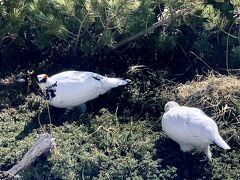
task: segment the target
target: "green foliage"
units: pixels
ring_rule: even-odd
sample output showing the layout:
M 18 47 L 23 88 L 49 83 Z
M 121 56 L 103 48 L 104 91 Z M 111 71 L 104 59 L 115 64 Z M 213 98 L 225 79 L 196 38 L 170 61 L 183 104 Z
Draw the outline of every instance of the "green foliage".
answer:
M 224 51 L 227 45 L 230 50 L 239 45 L 237 40 L 238 34 L 238 1 L 227 2 L 209 1 L 181 1 L 145 0 L 141 1 L 137 0 L 114 0 L 110 1 L 84 0 L 77 0 L 73 1 L 61 0 L 54 1 L 44 0 L 34 0 L 30 1 L 2 1 L 2 5 L 0 9 L 1 16 L 0 29 L 1 43 L 2 65 L 11 66 L 35 64 L 41 69 L 38 63 L 44 59 L 53 62 L 59 62 L 61 58 L 69 58 L 73 61 L 78 61 L 81 67 L 85 68 L 89 62 L 103 66 L 105 62 L 97 61 L 97 58 L 102 59 L 106 57 L 112 56 L 112 58 L 122 58 L 125 63 L 129 64 L 128 59 L 124 57 L 124 53 L 113 52 L 113 49 L 118 43 L 127 38 L 133 36 L 137 33 L 143 31 L 158 21 L 168 20 L 163 25 L 156 29 L 147 33 L 123 46 L 127 48 L 126 54 L 134 53 L 133 60 L 137 61 L 139 51 L 145 53 L 139 53 L 140 57 L 145 57 L 139 64 L 146 64 L 157 61 L 167 66 L 170 64 L 181 64 L 182 67 L 178 69 L 178 73 L 182 72 L 191 65 L 193 72 L 197 68 L 201 69 L 205 64 L 198 63 L 199 68 L 193 63 L 199 58 L 214 68 L 214 66 L 225 68 L 226 55 Z M 170 18 L 178 10 L 182 11 L 181 15 Z M 233 35 L 228 37 L 227 32 Z
M 209 5 L 205 6 L 203 8 L 202 15 L 204 16 L 202 17 L 207 19 L 207 21 L 208 22 L 204 23 L 204 27 L 206 30 L 210 30 L 216 28 L 225 29 L 223 28 L 227 25 L 228 21 L 226 17 L 222 16 L 221 17 L 220 11 L 213 8 L 213 6 Z
M 40 0 L 42 1 L 23 2 L 14 7 L 5 17 L 7 24 L 1 34 L 3 35 L 6 33 L 17 34 L 24 24 L 23 23 L 29 23 L 30 27 L 24 29 L 25 33 L 29 33 L 29 36 L 34 36 L 34 42 L 41 47 L 52 46 L 55 38 L 62 39 L 68 43 L 72 44 L 72 48 L 79 50 L 89 50 L 84 53 L 90 52 L 94 53 L 96 48 L 102 48 L 105 46 L 113 46 L 116 42 L 116 38 L 123 33 L 131 34 L 135 32 L 145 28 L 153 23 L 154 14 L 153 14 L 152 9 L 156 2 L 148 1 L 137 1 L 139 0 L 131 1 L 124 0 L 116 1 L 70 1 L 60 0 L 56 2 Z M 87 42 L 91 44 L 91 50 L 84 46 Z M 7 3 L 5 6 L 8 7 Z
M 238 68 L 240 60 L 239 35 L 239 1 L 208 1 L 125 0 L 51 0 L 11 1 L 5 0 L 0 2 L 0 59 L 1 75 L 14 73 L 16 69 L 19 76 L 19 71 L 24 72 L 29 69 L 52 74 L 59 71 L 73 68 L 111 74 L 117 74 L 122 77 L 126 76 L 134 81 L 125 89 L 114 90 L 88 103 L 90 113 L 82 115 L 74 111 L 67 115 L 58 110 L 50 108 L 53 125 L 50 129 L 46 102 L 38 95 L 39 91 L 33 88 L 34 94 L 28 93 L 25 84 L 18 84 L 14 82 L 16 75 L 1 79 L 0 84 L 0 152 L 0 170 L 7 170 L 17 163 L 41 132 L 51 130 L 57 145 L 52 155 L 48 158 L 42 156 L 26 170 L 20 173 L 24 179 L 181 179 L 237 179 L 240 164 L 238 123 L 239 109 L 238 79 L 223 79 L 216 82 L 212 80 L 195 82 L 184 85 L 175 83 L 166 79 L 183 80 L 189 79 L 198 73 L 210 67 L 225 68 L 228 62 L 230 68 Z M 231 137 L 230 144 L 233 150 L 225 152 L 213 145 L 213 162 L 204 164 L 199 162 L 203 154 L 180 152 L 178 145 L 165 136 L 161 131 L 160 118 L 164 111 L 163 106 L 168 100 L 176 100 L 193 106 L 204 107 L 217 104 L 209 109 L 208 113 L 216 118 L 221 130 L 226 137 Z M 115 49 L 118 43 L 143 31 L 159 21 L 165 21 L 161 26 Z M 223 112 L 226 103 L 231 111 Z M 181 15 L 172 17 L 180 9 Z
M 175 46 L 176 46 L 177 40 L 177 36 L 178 36 L 176 32 L 175 33 L 173 32 L 169 32 L 168 29 L 164 28 L 163 29 L 161 33 L 160 33 L 156 43 L 156 48 L 159 54 L 163 54 L 167 53 L 172 52 Z
M 56 146 L 52 154 L 47 158 L 43 156 L 21 173 L 22 179 L 103 179 L 107 178 L 112 179 L 223 179 L 236 179 L 238 175 L 239 163 L 239 139 L 236 133 L 229 142 L 232 150 L 225 152 L 216 146 L 212 146 L 213 158 L 212 163 L 203 163 L 199 161 L 204 156 L 196 152 L 186 153 L 181 152 L 177 144 L 165 136 L 161 130 L 160 120 L 165 102 L 176 99 L 181 103 L 189 102 L 187 97 L 192 96 L 192 103 L 200 107 L 202 103 L 209 103 L 202 100 L 198 89 L 205 89 L 211 92 L 205 93 L 206 99 L 214 101 L 217 97 L 207 98 L 212 92 L 225 97 L 219 106 L 225 103 L 235 107 L 239 103 L 239 98 L 234 98 L 239 85 L 239 80 L 229 77 L 215 78 L 210 76 L 208 81 L 191 82 L 185 85 L 174 83 L 164 78 L 166 74 L 160 71 L 155 71 L 141 66 L 129 68 L 128 76 L 135 82 L 126 89 L 116 104 L 110 102 L 115 100 L 121 94 L 113 91 L 102 96 L 92 102 L 88 103 L 90 109 L 87 114 L 80 114 L 74 110 L 66 115 L 60 109 L 50 108 L 53 125 L 51 131 L 56 142 Z M 6 170 L 10 168 L 21 159 L 23 155 L 36 139 L 38 134 L 45 130 L 49 131 L 49 121 L 45 101 L 39 96 L 32 94 L 25 94 L 26 98 L 20 103 L 13 103 L 16 99 L 9 99 L 12 108 L 1 106 L 0 123 L 2 137 L 0 143 L 0 170 Z M 216 119 L 222 132 L 229 130 L 224 137 L 230 137 L 234 132 L 226 126 L 227 122 L 234 122 L 228 126 L 235 127 L 234 119 L 223 120 L 230 117 L 226 113 L 224 117 Z M 15 86 L 16 91 L 12 91 L 12 95 L 16 96 L 25 89 Z M 3 86 L 7 82 L 12 85 L 9 89 L 14 89 L 13 80 L 4 81 Z M 0 100 L 4 99 L 8 90 L 1 89 L 4 93 L 0 96 Z M 218 109 L 206 112 L 215 116 Z M 234 111 L 234 117 L 238 118 L 238 111 Z M 234 82 L 230 87 L 228 82 Z M 102 99 L 108 99 L 101 104 Z M 223 166 L 226 171 L 221 171 Z M 226 84 L 223 88 L 220 84 Z M 100 111 L 96 107 L 100 106 Z

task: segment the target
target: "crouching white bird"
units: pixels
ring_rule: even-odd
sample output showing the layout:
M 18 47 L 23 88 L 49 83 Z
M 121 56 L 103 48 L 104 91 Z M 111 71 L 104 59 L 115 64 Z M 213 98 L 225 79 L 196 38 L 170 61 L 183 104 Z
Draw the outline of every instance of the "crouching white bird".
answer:
M 194 149 L 201 151 L 205 153 L 207 158 L 201 161 L 207 160 L 211 161 L 211 157 L 210 144 L 214 143 L 225 150 L 230 148 L 227 143 L 223 140 L 218 131 L 218 128 L 214 120 L 209 117 L 200 109 L 191 107 L 181 106 L 177 103 L 173 101 L 169 101 L 171 102 L 166 103 L 164 108 L 165 112 L 162 118 L 162 128 L 166 135 L 179 144 L 181 151 L 185 152 L 190 151 Z
M 41 74 L 37 76 L 38 85 L 44 93 L 50 105 L 60 108 L 66 108 L 70 109 L 76 106 L 82 105 L 88 101 L 94 99 L 100 95 L 105 93 L 109 90 L 116 87 L 128 84 L 131 81 L 127 79 L 125 80 L 118 78 L 111 78 L 100 75 L 96 73 L 91 72 L 77 71 L 66 71 L 54 75 L 49 77 L 45 74 Z

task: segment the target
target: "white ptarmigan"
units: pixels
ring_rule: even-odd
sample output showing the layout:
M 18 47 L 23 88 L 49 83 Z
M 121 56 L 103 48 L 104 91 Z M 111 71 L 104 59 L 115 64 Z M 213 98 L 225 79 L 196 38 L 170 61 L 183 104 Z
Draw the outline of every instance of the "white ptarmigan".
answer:
M 91 72 L 79 71 L 66 71 L 59 73 L 49 77 L 45 74 L 41 74 L 37 76 L 38 85 L 44 93 L 50 105 L 60 108 L 71 108 L 82 105 L 88 101 L 96 98 L 100 95 L 105 93 L 111 89 L 120 86 L 128 84 L 131 81 L 127 79 L 125 80 L 118 78 L 111 78 L 100 75 L 96 73 Z
M 165 112 L 162 118 L 162 128 L 166 135 L 179 144 L 181 151 L 186 152 L 195 149 L 199 151 L 203 151 L 206 155 L 207 158 L 203 159 L 211 161 L 211 157 L 210 144 L 214 143 L 225 150 L 230 148 L 220 135 L 218 131 L 218 128 L 214 120 L 207 116 L 201 109 L 190 107 L 185 106 L 181 106 L 177 103 L 173 101 L 169 101 L 171 102 L 166 103 L 164 108 Z

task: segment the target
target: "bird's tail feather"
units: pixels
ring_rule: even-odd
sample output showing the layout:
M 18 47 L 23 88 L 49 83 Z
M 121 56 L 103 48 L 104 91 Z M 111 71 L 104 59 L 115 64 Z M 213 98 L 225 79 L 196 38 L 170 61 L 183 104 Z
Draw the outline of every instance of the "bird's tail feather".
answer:
M 214 143 L 218 145 L 220 147 L 226 150 L 231 148 L 229 146 L 225 141 L 224 141 L 220 135 L 219 135 L 214 139 Z
M 132 81 L 129 79 L 119 79 L 119 86 L 124 85 L 126 85 Z
M 128 79 L 113 78 L 105 78 L 104 81 L 105 81 L 105 85 L 106 85 L 112 88 L 115 87 L 126 85 L 132 81 Z

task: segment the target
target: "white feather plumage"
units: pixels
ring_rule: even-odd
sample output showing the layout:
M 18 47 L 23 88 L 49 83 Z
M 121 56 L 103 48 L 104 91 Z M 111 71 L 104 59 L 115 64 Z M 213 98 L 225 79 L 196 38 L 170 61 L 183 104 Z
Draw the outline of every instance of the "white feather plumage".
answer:
M 50 77 L 45 74 L 41 74 L 37 76 L 38 80 L 38 84 L 42 91 L 46 93 L 49 104 L 56 107 L 63 108 L 70 108 L 81 105 L 93 99 L 94 99 L 100 95 L 105 93 L 111 89 L 120 86 L 125 85 L 131 80 L 125 80 L 118 78 L 109 78 L 92 72 L 74 71 L 64 71 L 66 72 L 59 73 Z
M 197 108 L 183 106 L 179 106 L 177 102 L 169 101 L 165 106 L 165 112 L 162 118 L 162 128 L 166 135 L 176 142 L 180 145 L 180 149 L 184 152 L 189 151 L 196 149 L 204 152 L 209 160 L 211 160 L 211 153 L 209 145 L 213 143 L 217 144 L 220 147 L 224 149 L 230 149 L 230 148 L 220 135 L 218 131 L 218 128 L 214 120 L 209 117 L 201 110 Z

